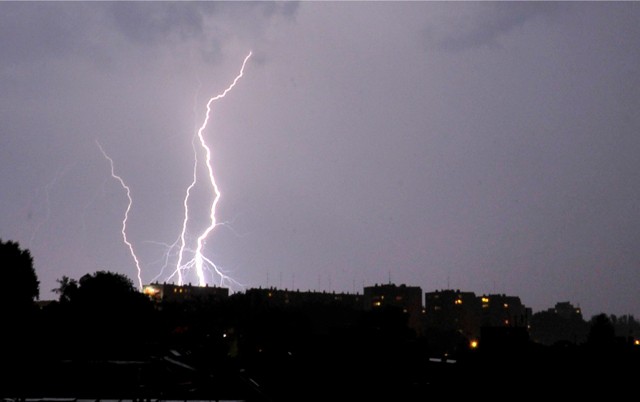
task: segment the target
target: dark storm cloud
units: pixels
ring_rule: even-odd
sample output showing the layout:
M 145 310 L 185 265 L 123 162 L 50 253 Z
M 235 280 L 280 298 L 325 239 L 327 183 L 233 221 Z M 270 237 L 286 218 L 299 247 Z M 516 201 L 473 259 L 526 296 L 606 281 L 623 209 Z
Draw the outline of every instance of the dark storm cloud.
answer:
M 423 30 L 427 41 L 427 46 L 447 51 L 457 51 L 484 46 L 495 46 L 499 37 L 523 25 L 528 21 L 541 15 L 554 12 L 561 8 L 559 3 L 553 2 L 509 2 L 505 3 L 487 2 L 470 3 L 461 4 L 449 3 L 442 6 L 440 20 Z
M 207 26 L 207 20 L 212 19 L 214 28 L 216 22 L 230 18 L 236 22 L 240 31 L 253 31 L 259 26 L 253 16 L 258 15 L 266 19 L 279 15 L 289 18 L 294 16 L 298 7 L 297 2 L 241 2 L 234 4 L 223 2 L 195 2 L 189 7 L 185 7 L 181 2 L 155 2 L 151 4 L 144 2 L 130 2 L 120 3 L 109 3 L 108 13 L 113 20 L 114 26 L 128 39 L 144 45 L 158 45 L 174 35 L 183 40 L 194 38 L 209 42 L 204 44 L 202 50 L 206 60 L 215 59 L 222 45 L 220 41 L 228 39 L 225 35 L 221 35 L 212 37 L 206 34 Z
M 298 2 L 242 2 L 236 5 L 223 2 L 195 2 L 186 7 L 181 2 L 108 2 L 104 3 L 62 2 L 9 2 L 3 4 L 0 18 L 0 65 L 13 66 L 48 59 L 62 59 L 70 55 L 91 59 L 98 63 L 108 63 L 120 47 L 127 44 L 143 47 L 154 47 L 191 40 L 198 41 L 205 60 L 216 60 L 220 55 L 221 41 L 229 39 L 229 34 L 221 34 L 231 19 L 230 25 L 240 27 L 239 31 L 258 38 L 266 23 L 271 18 L 278 16 L 293 18 L 298 8 Z

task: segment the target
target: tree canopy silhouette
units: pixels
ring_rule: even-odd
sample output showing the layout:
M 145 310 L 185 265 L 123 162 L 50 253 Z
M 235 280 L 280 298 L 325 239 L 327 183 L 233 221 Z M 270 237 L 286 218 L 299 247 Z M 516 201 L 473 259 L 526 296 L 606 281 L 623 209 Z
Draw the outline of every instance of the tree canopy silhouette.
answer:
M 62 316 L 66 326 L 63 330 L 67 333 L 67 347 L 78 350 L 82 353 L 95 356 L 104 354 L 113 355 L 127 354 L 147 339 L 150 324 L 154 315 L 154 308 L 149 298 L 137 290 L 132 281 L 125 275 L 108 271 L 98 271 L 92 274 L 86 274 L 76 281 L 65 276 L 58 280 L 60 287 L 53 290 L 60 295 L 60 304 Z
M 72 279 L 66 276 L 64 276 L 57 280 L 59 287 L 52 289 L 54 293 L 59 294 L 59 302 L 64 303 L 68 303 L 76 296 L 74 296 L 78 289 L 78 282 L 74 279 Z
M 0 353 L 4 364 L 18 372 L 33 357 L 34 331 L 36 326 L 37 310 L 34 302 L 39 296 L 39 282 L 33 266 L 33 260 L 29 251 L 20 247 L 17 242 L 0 240 L 0 271 L 5 285 L 0 293 L 0 345 Z
M 60 302 L 68 302 L 73 309 L 83 315 L 85 320 L 106 323 L 135 321 L 139 315 L 152 310 L 152 306 L 150 300 L 136 289 L 131 280 L 123 274 L 107 271 L 98 271 L 93 274 L 86 274 L 77 281 L 64 277 L 58 281 L 60 288 L 55 290 L 60 295 Z
M 604 313 L 600 313 L 592 318 L 590 322 L 590 327 L 587 339 L 589 345 L 599 348 L 609 347 L 613 345 L 615 337 L 615 329 L 609 316 Z
M 2 241 L 0 238 L 0 272 L 7 286 L 5 286 L 0 294 L 0 309 L 5 309 L 9 308 L 13 311 L 28 309 L 33 306 L 33 302 L 39 298 L 39 282 L 33 264 L 33 259 L 28 249 L 22 249 L 17 242 L 11 241 Z

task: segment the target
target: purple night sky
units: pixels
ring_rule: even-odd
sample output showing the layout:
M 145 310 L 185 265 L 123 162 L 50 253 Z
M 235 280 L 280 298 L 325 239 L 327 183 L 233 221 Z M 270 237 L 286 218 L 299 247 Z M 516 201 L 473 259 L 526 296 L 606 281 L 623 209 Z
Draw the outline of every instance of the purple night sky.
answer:
M 130 189 L 132 200 L 126 233 L 140 261 L 142 282 L 167 280 L 176 266 L 176 248 L 185 215 L 184 199 L 196 166 L 197 182 L 189 200 L 189 244 L 205 228 L 213 195 L 195 136 L 204 119 L 207 101 L 229 87 L 249 52 L 253 53 L 236 87 L 214 105 L 204 135 L 211 148 L 211 162 L 221 194 L 215 213 L 219 224 L 208 237 L 202 252 L 237 283 L 231 290 L 270 286 L 292 289 L 361 292 L 364 286 L 389 282 L 421 287 L 424 293 L 446 288 L 517 296 L 536 313 L 564 300 L 582 308 L 586 319 L 598 313 L 640 315 L 640 2 L 1 2 L 0 17 L 0 239 L 20 242 L 33 256 L 42 299 L 53 299 L 57 279 L 105 270 L 126 274 L 137 284 L 135 263 L 120 233 L 128 200 L 97 144 L 113 159 L 114 169 Z M 184 272 L 186 282 L 197 282 L 193 270 Z M 210 273 L 208 284 L 219 284 L 220 278 Z

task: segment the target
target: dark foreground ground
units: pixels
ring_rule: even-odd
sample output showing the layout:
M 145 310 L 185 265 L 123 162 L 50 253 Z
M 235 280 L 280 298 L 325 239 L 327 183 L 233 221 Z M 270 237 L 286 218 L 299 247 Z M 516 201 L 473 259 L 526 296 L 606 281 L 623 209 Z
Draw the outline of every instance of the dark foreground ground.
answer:
M 525 348 L 483 351 L 477 350 L 450 356 L 434 356 L 419 348 L 410 348 L 405 345 L 375 349 L 364 348 L 348 351 L 328 350 L 319 345 L 316 352 L 300 356 L 293 353 L 272 354 L 259 352 L 250 360 L 226 359 L 214 361 L 192 352 L 168 350 L 135 360 L 93 360 L 76 357 L 72 360 L 38 359 L 5 361 L 2 377 L 2 397 L 6 400 L 42 401 L 47 400 L 130 400 L 239 401 L 410 401 L 478 399 L 483 400 L 516 400 L 536 398 L 540 400 L 577 400 L 596 397 L 605 400 L 616 400 L 618 395 L 633 396 L 640 380 L 640 358 L 636 350 L 592 350 L 571 346 L 553 348 L 530 345 Z

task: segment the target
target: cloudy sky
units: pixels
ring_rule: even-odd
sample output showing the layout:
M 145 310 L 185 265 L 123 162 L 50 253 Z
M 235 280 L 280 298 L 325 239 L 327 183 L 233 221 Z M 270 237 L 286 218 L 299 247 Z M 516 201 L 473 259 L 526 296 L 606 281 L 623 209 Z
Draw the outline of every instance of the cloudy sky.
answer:
M 230 86 L 250 53 L 242 75 L 225 97 L 215 100 L 202 135 L 211 150 L 211 165 L 220 194 L 214 209 L 217 224 L 202 244 L 202 255 L 228 278 L 207 271 L 207 284 L 225 284 L 235 291 L 259 286 L 361 293 L 363 286 L 389 282 L 421 287 L 424 292 L 450 288 L 483 294 L 500 293 L 517 296 L 536 313 L 565 300 L 582 307 L 586 319 L 598 313 L 640 315 L 640 2 L 182 2 L 1 2 L 0 11 L 0 239 L 17 241 L 32 254 L 43 300 L 53 298 L 57 279 L 105 270 L 126 274 L 135 284 L 175 280 L 181 234 L 185 226 L 182 280 L 198 284 L 197 269 L 192 265 L 198 238 L 208 227 L 215 194 L 207 176 L 206 153 L 196 137 L 205 120 L 207 102 Z M 126 237 L 139 261 L 140 272 L 121 232 L 126 216 Z M 109 157 L 115 173 L 130 190 L 131 210 L 125 189 L 111 174 Z M 185 203 L 190 211 L 185 225 Z

